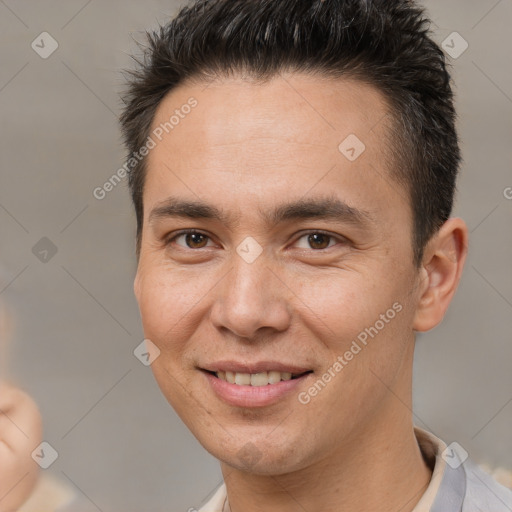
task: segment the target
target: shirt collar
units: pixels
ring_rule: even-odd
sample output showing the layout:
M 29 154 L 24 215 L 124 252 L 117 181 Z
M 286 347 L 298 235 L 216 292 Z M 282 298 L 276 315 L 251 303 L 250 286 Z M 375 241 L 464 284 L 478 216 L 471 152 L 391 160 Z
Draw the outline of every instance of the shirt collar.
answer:
M 424 458 L 428 465 L 434 463 L 433 471 L 430 483 L 422 497 L 412 512 L 461 512 L 466 492 L 466 475 L 463 464 L 453 468 L 444 461 L 443 454 L 447 447 L 445 443 L 431 433 L 415 426 L 414 429 L 416 437 Z

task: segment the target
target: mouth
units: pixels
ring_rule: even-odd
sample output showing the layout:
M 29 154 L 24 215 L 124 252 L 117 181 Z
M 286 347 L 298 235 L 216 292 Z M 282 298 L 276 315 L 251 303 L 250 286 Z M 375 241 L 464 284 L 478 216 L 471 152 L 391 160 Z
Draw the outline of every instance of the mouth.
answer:
M 290 397 L 304 386 L 314 370 L 273 362 L 262 362 L 254 364 L 244 364 L 226 361 L 213 364 L 206 368 L 199 368 L 205 376 L 210 388 L 216 396 L 229 405 L 246 408 L 270 406 Z
M 272 385 L 276 384 L 282 381 L 287 381 L 297 379 L 307 374 L 312 373 L 312 370 L 297 373 L 287 372 L 282 372 L 278 370 L 273 370 L 254 373 L 237 372 L 229 371 L 211 371 L 205 370 L 213 376 L 223 381 L 240 386 L 249 386 L 258 387 Z

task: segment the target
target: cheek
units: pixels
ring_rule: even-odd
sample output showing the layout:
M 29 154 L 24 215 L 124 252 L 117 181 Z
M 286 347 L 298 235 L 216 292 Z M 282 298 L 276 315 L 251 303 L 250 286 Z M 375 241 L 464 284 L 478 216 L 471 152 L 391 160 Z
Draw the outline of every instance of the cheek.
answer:
M 151 269 L 142 270 L 139 275 L 137 298 L 142 319 L 145 336 L 150 339 L 163 351 L 170 350 L 174 351 L 179 349 L 192 335 L 199 325 L 198 316 L 202 314 L 206 294 L 211 287 L 206 275 L 193 275 L 176 269 L 155 267 Z
M 317 354 L 325 353 L 322 359 L 323 370 L 337 376 L 332 379 L 347 392 L 353 396 L 381 394 L 378 388 L 383 386 L 379 378 L 384 382 L 391 382 L 397 374 L 404 358 L 407 345 L 412 342 L 411 311 L 410 302 L 407 298 L 407 287 L 397 279 L 377 281 L 371 276 L 387 274 L 368 274 L 352 272 L 336 272 L 335 278 L 318 280 L 302 284 L 300 298 L 304 305 L 302 309 L 301 320 L 321 343 Z M 343 359 L 340 365 L 334 366 L 340 355 Z
M 332 347 L 341 349 L 347 340 L 356 336 L 367 327 L 371 326 L 379 319 L 379 315 L 386 312 L 394 302 L 392 290 L 375 282 L 367 274 L 353 270 L 345 270 L 337 269 L 332 273 L 312 276 L 309 280 L 302 279 L 296 296 L 300 299 L 295 303 L 300 307 L 302 320 L 308 323 L 323 338 L 332 339 L 335 345 L 337 340 L 340 347 Z

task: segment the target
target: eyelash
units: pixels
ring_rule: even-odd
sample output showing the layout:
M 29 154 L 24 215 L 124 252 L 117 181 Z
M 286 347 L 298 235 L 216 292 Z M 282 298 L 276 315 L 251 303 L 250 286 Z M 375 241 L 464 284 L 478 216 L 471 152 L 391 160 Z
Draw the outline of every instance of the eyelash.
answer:
M 197 234 L 202 235 L 210 240 L 211 240 L 211 237 L 205 233 L 194 229 L 187 229 L 179 231 L 165 241 L 165 246 L 171 245 L 178 237 L 189 234 Z M 313 234 L 320 234 L 325 236 L 329 238 L 329 244 L 331 239 L 335 239 L 340 243 L 346 243 L 347 239 L 343 237 L 334 235 L 328 232 L 320 230 L 311 230 L 304 233 L 299 237 L 295 240 L 297 241 L 301 239 L 306 236 Z M 334 246 L 330 246 L 323 249 L 311 249 L 312 251 L 317 252 L 322 252 Z M 182 249 L 187 250 L 199 250 L 204 248 L 195 249 L 186 247 L 178 246 Z

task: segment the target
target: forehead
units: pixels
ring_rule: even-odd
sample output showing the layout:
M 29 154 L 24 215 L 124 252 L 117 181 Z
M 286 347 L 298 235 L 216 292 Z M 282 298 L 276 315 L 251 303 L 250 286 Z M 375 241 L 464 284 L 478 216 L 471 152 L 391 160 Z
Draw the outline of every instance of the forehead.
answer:
M 389 108 L 384 97 L 376 88 L 358 81 L 345 79 L 329 79 L 304 75 L 284 74 L 264 83 L 257 83 L 237 78 L 218 79 L 209 83 L 184 83 L 172 91 L 161 101 L 154 118 L 150 135 L 156 144 L 148 156 L 145 196 L 146 208 L 179 191 L 190 199 L 213 197 L 225 203 L 239 196 L 238 207 L 248 207 L 251 198 L 260 204 L 274 203 L 284 196 L 300 198 L 314 191 L 324 195 L 336 191 L 349 196 L 348 204 L 360 201 L 366 203 L 361 209 L 369 211 L 377 198 L 384 208 L 390 195 L 397 194 L 397 185 L 390 179 Z M 378 187 L 380 193 L 369 193 L 372 187 Z
M 249 139 L 264 139 L 268 145 L 272 136 L 276 144 L 289 143 L 304 144 L 319 143 L 327 146 L 337 141 L 340 135 L 357 132 L 360 137 L 369 141 L 373 134 L 368 132 L 380 124 L 380 133 L 385 130 L 386 123 L 380 123 L 388 116 L 389 108 L 384 95 L 374 87 L 354 79 L 342 78 L 335 79 L 310 75 L 288 73 L 279 75 L 263 83 L 240 78 L 220 78 L 211 82 L 185 82 L 167 94 L 158 106 L 151 129 L 163 128 L 162 137 L 171 140 L 166 135 L 172 134 L 176 144 L 193 132 L 196 144 L 207 143 L 212 146 Z M 192 97 L 198 104 L 192 109 L 187 108 Z M 172 127 L 166 125 L 173 116 Z M 190 121 L 183 122 L 188 116 Z

